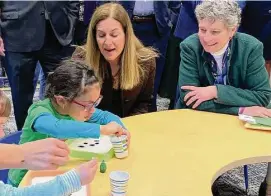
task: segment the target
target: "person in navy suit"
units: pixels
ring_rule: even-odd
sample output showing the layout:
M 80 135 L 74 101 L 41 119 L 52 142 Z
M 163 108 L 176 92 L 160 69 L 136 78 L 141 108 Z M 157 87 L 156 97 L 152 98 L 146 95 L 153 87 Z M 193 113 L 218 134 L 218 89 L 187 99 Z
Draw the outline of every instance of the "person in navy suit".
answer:
M 60 61 L 71 56 L 74 49 L 69 45 L 73 42 L 74 34 L 74 29 L 78 19 L 79 4 L 75 1 L 3 1 L 1 6 L 0 27 L 1 34 L 0 41 L 0 55 L 4 57 L 4 66 L 10 83 L 15 117 L 18 130 L 22 130 L 28 109 L 32 102 L 34 91 L 34 84 L 33 80 L 36 66 L 39 60 L 46 78 L 48 73 L 54 71 L 58 66 Z
M 264 52 L 263 50 L 265 60 L 266 62 L 265 66 L 266 66 L 269 76 L 270 76 L 271 56 L 271 1 L 248 1 L 245 8 L 243 12 L 241 27 L 240 27 L 242 31 L 255 37 L 261 41 L 263 43 L 264 47 Z M 269 162 L 268 167 L 268 173 L 269 173 L 266 178 L 267 178 L 261 185 L 259 191 L 259 196 L 265 196 L 266 194 L 267 187 L 271 185 L 269 181 L 270 181 L 270 174 L 271 168 Z
M 246 6 L 243 12 L 241 27 L 241 30 L 245 33 L 249 34 L 255 37 L 261 41 L 264 45 L 264 57 L 266 61 L 266 67 L 269 75 L 270 75 L 271 57 L 271 1 L 248 1 Z

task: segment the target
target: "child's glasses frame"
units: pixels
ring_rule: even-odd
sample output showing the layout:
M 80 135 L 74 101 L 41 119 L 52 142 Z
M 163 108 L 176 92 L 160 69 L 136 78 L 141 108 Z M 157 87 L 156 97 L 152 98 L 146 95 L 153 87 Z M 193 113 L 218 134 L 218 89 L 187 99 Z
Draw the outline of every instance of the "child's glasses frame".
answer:
M 74 100 L 71 102 L 74 103 L 80 106 L 85 107 L 83 108 L 87 111 L 90 111 L 93 107 L 96 108 L 100 103 L 103 97 L 101 94 L 99 97 L 94 103 L 86 104 L 79 103 L 78 101 Z

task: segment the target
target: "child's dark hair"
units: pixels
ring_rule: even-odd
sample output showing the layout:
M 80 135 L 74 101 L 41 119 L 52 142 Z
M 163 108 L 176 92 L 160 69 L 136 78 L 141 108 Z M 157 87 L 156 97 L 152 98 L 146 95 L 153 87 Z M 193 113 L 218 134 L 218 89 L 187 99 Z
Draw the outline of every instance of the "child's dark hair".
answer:
M 82 61 L 70 60 L 66 60 L 60 63 L 62 64 L 53 72 L 49 74 L 47 78 L 47 82 L 45 96 L 47 98 L 53 99 L 55 95 L 60 95 L 64 97 L 69 101 L 71 101 L 76 97 L 83 93 L 87 85 L 91 85 L 99 82 L 97 77 L 95 75 L 93 70 Z

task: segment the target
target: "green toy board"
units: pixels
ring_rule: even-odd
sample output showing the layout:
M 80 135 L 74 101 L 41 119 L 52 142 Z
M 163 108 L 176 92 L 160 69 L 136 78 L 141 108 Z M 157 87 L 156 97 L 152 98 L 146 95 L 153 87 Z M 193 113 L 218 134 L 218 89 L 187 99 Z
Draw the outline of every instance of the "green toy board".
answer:
M 70 156 L 72 157 L 79 158 L 85 160 L 91 160 L 92 158 L 96 158 L 100 161 L 104 160 L 107 161 L 114 157 L 114 152 L 109 136 L 101 136 L 99 139 L 87 138 L 70 139 L 66 141 L 70 149 Z

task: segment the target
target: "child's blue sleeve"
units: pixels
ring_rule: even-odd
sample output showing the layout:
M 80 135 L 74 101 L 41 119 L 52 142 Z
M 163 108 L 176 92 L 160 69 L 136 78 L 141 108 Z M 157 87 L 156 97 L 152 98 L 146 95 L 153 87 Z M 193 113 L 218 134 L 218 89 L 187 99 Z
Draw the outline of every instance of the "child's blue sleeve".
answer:
M 36 119 L 33 123 L 33 128 L 38 132 L 52 136 L 61 139 L 80 138 L 99 138 L 100 136 L 100 125 L 95 123 L 89 123 L 70 120 L 60 119 L 58 119 L 51 114 L 47 113 L 44 113 L 39 116 Z
M 63 196 L 68 195 L 81 189 L 81 184 L 80 179 L 77 173 L 73 170 L 70 171 L 64 174 L 58 176 L 54 179 L 48 182 L 30 186 L 29 187 L 17 188 L 11 186 L 0 182 L 0 195 L 3 196 L 29 196 L 42 195 L 59 196 Z
M 97 123 L 103 125 L 105 125 L 111 122 L 115 122 L 122 126 L 124 129 L 125 127 L 121 120 L 119 116 L 115 115 L 112 113 L 107 111 L 103 111 L 99 109 L 95 108 L 95 112 L 93 113 L 91 117 L 87 122 L 92 123 Z

